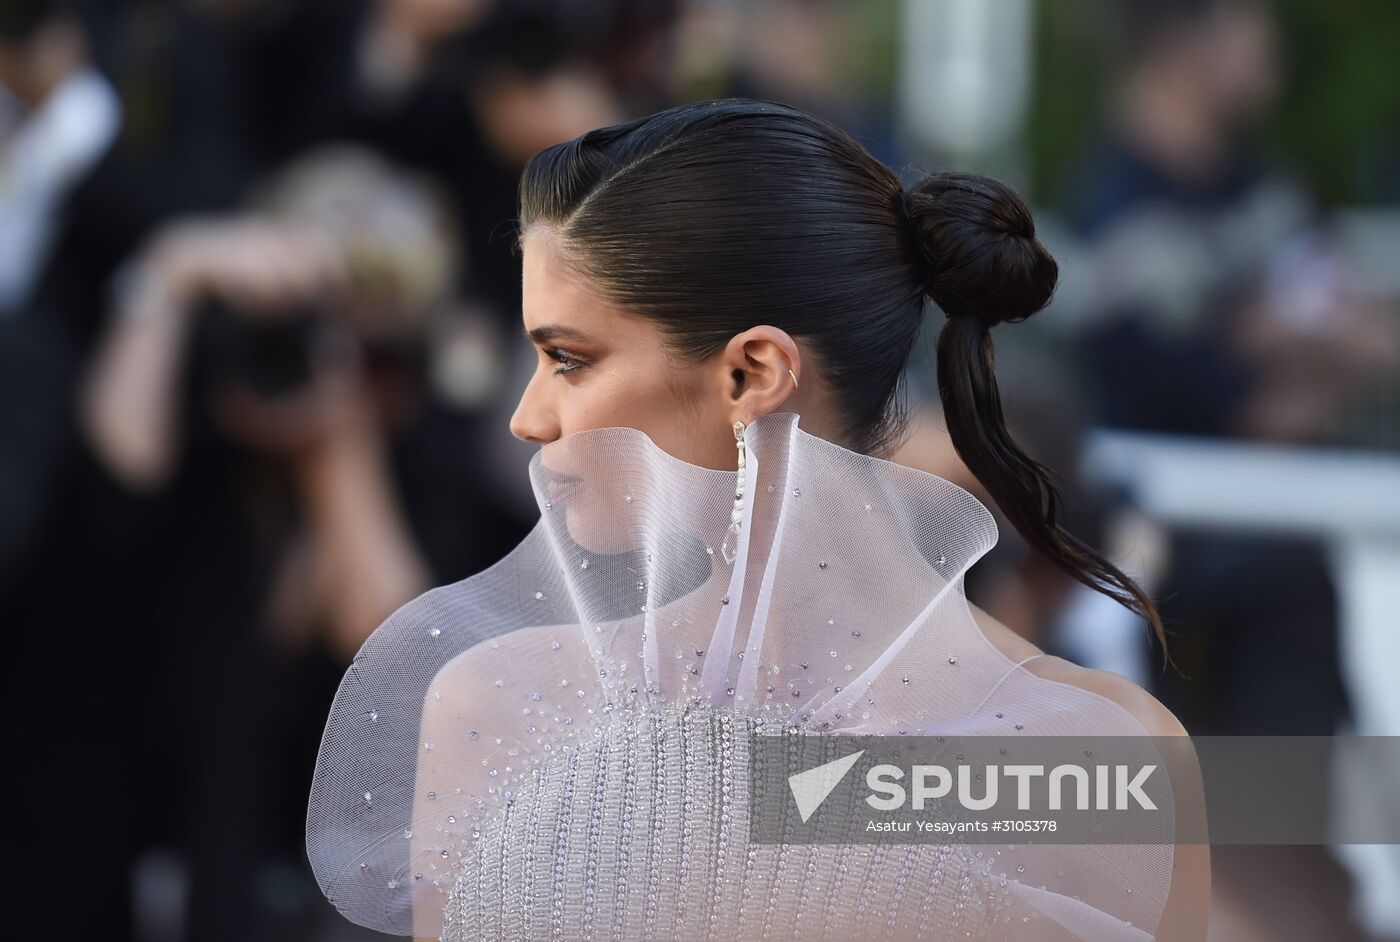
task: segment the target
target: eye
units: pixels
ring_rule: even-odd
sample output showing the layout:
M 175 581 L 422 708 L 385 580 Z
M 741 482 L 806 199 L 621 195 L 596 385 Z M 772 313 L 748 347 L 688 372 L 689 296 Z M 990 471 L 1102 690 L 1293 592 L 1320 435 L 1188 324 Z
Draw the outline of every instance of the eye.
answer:
M 563 375 L 573 372 L 585 364 L 583 360 L 561 349 L 555 348 L 547 348 L 543 351 L 551 358 L 564 365 L 554 370 L 554 375 Z

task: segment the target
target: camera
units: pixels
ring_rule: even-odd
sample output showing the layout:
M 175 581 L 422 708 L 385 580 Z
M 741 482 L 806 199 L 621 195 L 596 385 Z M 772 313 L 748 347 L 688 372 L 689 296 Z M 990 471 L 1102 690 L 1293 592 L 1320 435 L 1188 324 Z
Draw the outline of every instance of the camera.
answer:
M 201 328 L 205 334 L 213 373 L 220 379 L 233 382 L 257 394 L 270 398 L 292 394 L 308 386 L 314 377 L 318 349 L 324 345 L 331 329 L 331 314 L 315 306 L 301 306 L 251 317 L 219 301 L 208 301 L 200 312 Z

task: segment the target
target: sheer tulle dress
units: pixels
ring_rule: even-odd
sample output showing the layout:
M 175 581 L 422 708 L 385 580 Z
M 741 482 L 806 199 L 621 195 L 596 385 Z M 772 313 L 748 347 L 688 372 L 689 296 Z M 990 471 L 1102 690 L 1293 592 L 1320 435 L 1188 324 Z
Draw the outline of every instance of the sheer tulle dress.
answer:
M 608 428 L 577 433 L 543 447 L 529 464 L 542 519 L 521 545 L 490 569 L 407 603 L 372 635 L 348 671 L 331 710 L 311 791 L 307 851 L 325 895 L 351 920 L 382 931 L 457 942 L 482 939 L 909 938 L 1143 940 L 1152 938 L 1170 887 L 1171 844 L 765 844 L 750 840 L 747 778 L 750 734 L 889 735 L 1144 736 L 1142 725 L 1120 705 L 1088 691 L 1042 678 L 1000 652 L 974 623 L 962 587 L 964 572 L 996 543 L 997 528 L 985 505 L 950 481 L 842 448 L 802 431 L 793 413 L 775 413 L 749 424 L 742 524 L 726 546 L 739 475 L 679 462 L 636 429 Z

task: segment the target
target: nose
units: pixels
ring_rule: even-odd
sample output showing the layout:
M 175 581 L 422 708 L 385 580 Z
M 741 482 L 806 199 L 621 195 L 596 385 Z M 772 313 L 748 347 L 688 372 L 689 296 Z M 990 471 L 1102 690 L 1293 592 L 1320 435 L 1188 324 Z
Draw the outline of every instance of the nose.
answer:
M 555 440 L 559 437 L 559 422 L 556 414 L 543 392 L 537 389 L 538 374 L 527 385 L 511 418 L 509 425 L 512 434 L 520 440 L 542 445 Z

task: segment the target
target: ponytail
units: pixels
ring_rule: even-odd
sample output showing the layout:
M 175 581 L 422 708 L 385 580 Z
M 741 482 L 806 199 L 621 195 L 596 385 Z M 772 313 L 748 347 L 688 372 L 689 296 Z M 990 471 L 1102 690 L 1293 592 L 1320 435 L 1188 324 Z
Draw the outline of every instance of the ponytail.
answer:
M 951 441 L 962 460 L 1024 539 L 1066 574 L 1087 586 L 1107 595 L 1145 619 L 1166 654 L 1166 633 L 1154 601 L 1132 578 L 1060 525 L 1062 499 L 1053 479 L 1059 475 L 1020 450 L 1007 431 L 994 372 L 994 349 L 990 331 L 998 323 L 1023 321 L 1049 303 L 1058 279 L 1058 265 L 1036 236 L 1031 212 L 1019 195 L 994 179 L 972 173 L 931 173 L 904 194 L 905 209 L 914 228 L 922 258 L 926 292 L 948 316 L 936 340 L 939 392 Z

